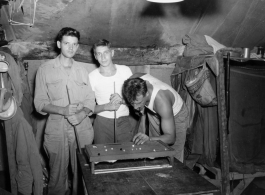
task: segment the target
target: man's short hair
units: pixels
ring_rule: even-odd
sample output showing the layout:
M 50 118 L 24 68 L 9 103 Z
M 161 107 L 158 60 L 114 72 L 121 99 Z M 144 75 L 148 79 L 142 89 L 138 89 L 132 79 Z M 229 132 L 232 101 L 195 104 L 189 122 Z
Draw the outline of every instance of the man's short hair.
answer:
M 135 102 L 136 98 L 138 95 L 142 95 L 145 96 L 147 92 L 147 86 L 145 80 L 144 80 L 140 78 L 131 78 L 126 80 L 123 85 L 122 93 L 125 99 L 128 103 L 133 104 Z
M 60 41 L 61 43 L 63 36 L 70 36 L 75 37 L 79 40 L 78 41 L 80 40 L 80 35 L 79 31 L 76 30 L 70 27 L 65 27 L 61 29 L 58 34 L 56 38 L 56 41 Z
M 95 53 L 97 47 L 101 46 L 105 46 L 109 48 L 111 47 L 111 43 L 107 40 L 105 39 L 101 39 L 97 41 L 97 42 L 93 44 L 93 52 Z

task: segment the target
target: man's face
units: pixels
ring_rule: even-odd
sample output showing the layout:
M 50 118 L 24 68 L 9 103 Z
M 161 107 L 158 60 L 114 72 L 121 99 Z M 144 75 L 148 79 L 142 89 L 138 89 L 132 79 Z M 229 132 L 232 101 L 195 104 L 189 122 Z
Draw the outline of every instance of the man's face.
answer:
M 134 107 L 134 109 L 142 113 L 143 114 L 142 112 L 144 111 L 144 108 L 146 104 L 147 100 L 147 93 L 144 97 L 141 93 L 141 95 L 136 96 L 136 100 L 130 104 Z
M 61 50 L 61 54 L 68 58 L 72 58 L 75 54 L 77 50 L 79 45 L 78 43 L 78 39 L 76 37 L 70 36 L 63 36 L 62 40 L 60 41 L 62 42 L 58 41 L 57 40 L 57 45 Z
M 99 46 L 95 49 L 95 53 L 94 54 L 96 59 L 97 59 L 101 66 L 108 66 L 108 65 L 112 64 L 113 50 L 112 51 L 109 47 L 105 46 Z

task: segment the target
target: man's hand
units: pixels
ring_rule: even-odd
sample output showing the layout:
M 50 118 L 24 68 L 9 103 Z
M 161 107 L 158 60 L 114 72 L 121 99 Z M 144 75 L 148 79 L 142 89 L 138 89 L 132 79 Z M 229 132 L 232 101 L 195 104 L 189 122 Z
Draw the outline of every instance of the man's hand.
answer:
M 84 112 L 87 116 L 91 116 L 93 113 L 89 108 L 85 107 L 84 106 L 82 103 L 79 103 L 77 107 L 77 111 L 76 114 L 80 112 Z M 79 109 L 80 108 L 82 109 Z
M 67 116 L 75 114 L 77 111 L 77 104 L 70 104 L 66 106 L 64 110 L 64 116 Z
M 111 94 L 110 98 L 110 102 L 113 104 L 122 104 L 123 103 L 123 99 L 122 98 L 118 93 L 113 93 L 115 94 Z
M 136 134 L 133 138 L 133 140 L 134 144 L 139 145 L 144 143 L 150 139 L 149 136 L 148 136 L 145 134 L 139 132 L 139 133 Z
M 104 105 L 104 110 L 111 111 L 115 111 L 119 109 L 120 105 L 121 104 L 114 104 L 110 102 Z
M 82 103 L 78 103 L 77 106 L 77 111 L 79 111 L 83 109 L 84 108 L 84 104 Z
M 70 124 L 72 124 L 74 126 L 79 124 L 83 121 L 86 116 L 85 112 L 83 111 L 79 112 L 79 113 L 66 117 Z

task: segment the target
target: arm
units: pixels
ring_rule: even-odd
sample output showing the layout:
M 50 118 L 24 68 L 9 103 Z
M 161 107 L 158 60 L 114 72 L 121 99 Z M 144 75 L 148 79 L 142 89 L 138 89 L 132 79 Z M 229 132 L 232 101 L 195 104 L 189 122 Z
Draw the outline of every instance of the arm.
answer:
M 120 104 L 116 104 L 109 102 L 110 103 L 100 105 L 96 105 L 94 109 L 94 113 L 96 114 L 104 111 L 111 111 L 118 110 L 118 109 L 120 106 Z
M 66 117 L 71 124 L 74 125 L 80 124 L 86 117 L 92 115 L 93 112 L 89 109 L 85 107 L 83 108 L 73 115 L 69 116 Z
M 45 84 L 46 82 L 42 67 L 41 66 L 38 70 L 36 75 L 35 86 L 34 104 L 37 111 L 38 112 L 41 114 L 45 115 L 48 113 L 46 112 L 42 112 L 42 109 L 47 105 L 51 104 L 50 100 L 47 94 L 48 92 L 48 90 L 46 84 Z
M 41 111 L 45 113 L 54 114 L 58 114 L 63 116 L 67 116 L 75 114 L 77 110 L 77 105 L 75 104 L 70 104 L 65 107 L 56 106 L 51 104 L 47 104 L 49 105 L 45 105 Z
M 160 140 L 168 144 L 174 144 L 176 136 L 175 124 L 173 111 L 172 106 L 174 103 L 174 96 L 172 99 L 171 95 L 172 95 L 170 91 L 166 91 L 160 90 L 157 95 L 155 99 L 154 106 L 154 110 L 158 113 L 161 118 L 161 128 L 163 133 L 164 134 L 158 137 L 152 137 L 151 140 Z
M 142 144 L 147 141 L 156 140 L 160 140 L 167 144 L 174 144 L 176 135 L 175 127 L 174 116 L 172 108 L 173 102 L 169 92 L 167 91 L 160 90 L 157 95 L 155 99 L 154 105 L 154 109 L 161 118 L 161 126 L 163 133 L 163 135 L 156 137 L 149 137 L 143 133 L 139 133 L 134 136 L 133 141 L 137 144 Z
M 77 105 L 76 111 L 73 115 L 65 117 L 69 120 L 68 121 L 73 125 L 76 125 L 82 122 L 87 116 L 91 116 L 93 113 L 95 106 L 95 94 L 93 90 L 89 79 L 89 75 L 87 71 L 85 69 L 82 71 L 83 75 L 82 74 L 85 85 L 84 87 L 85 95 Z M 77 91 L 78 93 L 80 92 L 78 91 Z

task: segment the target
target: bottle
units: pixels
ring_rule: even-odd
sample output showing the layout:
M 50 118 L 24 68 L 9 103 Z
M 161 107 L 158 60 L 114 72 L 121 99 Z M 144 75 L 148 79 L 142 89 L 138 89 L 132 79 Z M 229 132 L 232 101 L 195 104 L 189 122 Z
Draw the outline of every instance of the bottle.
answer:
M 257 55 L 260 55 L 262 59 L 263 57 L 264 59 L 264 47 L 260 46 L 258 48 Z
M 261 55 L 261 48 L 263 47 L 259 46 L 257 50 L 257 55 Z

